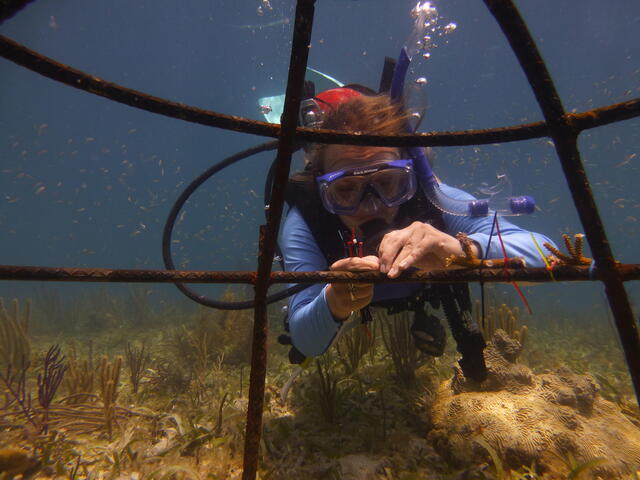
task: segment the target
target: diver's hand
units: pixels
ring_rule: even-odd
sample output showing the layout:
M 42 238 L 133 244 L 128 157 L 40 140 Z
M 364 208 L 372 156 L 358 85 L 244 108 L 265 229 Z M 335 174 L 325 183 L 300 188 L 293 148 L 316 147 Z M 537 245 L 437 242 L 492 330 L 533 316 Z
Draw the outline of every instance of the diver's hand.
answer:
M 369 283 L 333 283 L 328 285 L 325 294 L 328 305 L 333 315 L 337 320 L 342 321 L 349 317 L 352 312 L 365 307 L 371 302 L 373 295 L 373 284 Z M 331 271 L 350 271 L 354 272 L 373 271 L 379 271 L 379 262 L 378 257 L 372 256 L 364 257 L 350 257 L 339 260 L 332 264 L 330 268 Z
M 424 271 L 436 270 L 445 268 L 445 259 L 452 255 L 464 255 L 462 248 L 458 240 L 428 224 L 417 221 L 403 229 L 390 232 L 383 237 L 379 249 L 380 271 L 388 274 L 388 278 L 397 278 L 401 272 L 412 266 Z M 474 249 L 479 253 L 478 247 L 474 245 Z

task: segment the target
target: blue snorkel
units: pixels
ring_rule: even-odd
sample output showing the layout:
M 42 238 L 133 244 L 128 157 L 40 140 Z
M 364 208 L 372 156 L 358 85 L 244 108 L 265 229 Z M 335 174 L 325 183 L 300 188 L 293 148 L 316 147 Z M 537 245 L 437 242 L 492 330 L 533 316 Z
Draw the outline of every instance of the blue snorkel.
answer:
M 487 216 L 490 211 L 505 215 L 519 215 L 532 213 L 535 209 L 535 200 L 530 196 L 523 196 L 513 197 L 499 193 L 510 192 L 510 187 L 508 179 L 505 174 L 499 177 L 500 183 L 496 189 L 482 191 L 491 195 L 487 198 L 469 201 L 454 199 L 446 195 L 440 188 L 424 149 L 420 147 L 410 147 L 406 149 L 414 162 L 414 167 L 419 183 L 428 199 L 442 212 L 458 216 Z M 407 43 L 411 47 L 403 47 L 397 60 L 394 70 L 389 94 L 392 100 L 398 103 L 402 102 L 406 76 L 413 57 L 424 45 L 422 35 L 426 24 L 430 7 L 428 3 L 424 9 L 416 8 L 413 12 L 416 16 L 415 27 Z M 407 130 L 412 134 L 413 130 L 407 123 Z

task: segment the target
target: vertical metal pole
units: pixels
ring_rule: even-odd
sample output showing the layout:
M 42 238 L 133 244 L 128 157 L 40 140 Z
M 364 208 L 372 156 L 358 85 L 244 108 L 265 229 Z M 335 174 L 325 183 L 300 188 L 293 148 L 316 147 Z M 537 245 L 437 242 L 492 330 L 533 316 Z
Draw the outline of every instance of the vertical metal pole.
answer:
M 255 286 L 255 306 L 250 380 L 243 471 L 242 480 L 255 480 L 259 456 L 266 372 L 267 310 L 266 299 L 278 231 L 281 219 L 294 144 L 300 102 L 307 63 L 313 18 L 315 0 L 298 0 L 297 4 L 288 80 L 284 109 L 281 120 L 281 126 L 271 202 L 268 208 L 267 224 L 260 227 L 260 248 L 258 262 L 258 275 Z
M 511 0 L 483 0 L 500 25 L 520 63 L 534 92 L 550 130 L 561 165 L 580 219 L 583 226 L 599 272 L 601 274 L 609 304 L 612 310 L 616 326 L 635 390 L 637 402 L 640 406 L 640 337 L 628 297 L 621 278 L 616 269 L 616 264 L 577 146 L 577 129 L 572 125 L 570 116 L 566 114 L 552 79 L 529 31 L 519 12 Z

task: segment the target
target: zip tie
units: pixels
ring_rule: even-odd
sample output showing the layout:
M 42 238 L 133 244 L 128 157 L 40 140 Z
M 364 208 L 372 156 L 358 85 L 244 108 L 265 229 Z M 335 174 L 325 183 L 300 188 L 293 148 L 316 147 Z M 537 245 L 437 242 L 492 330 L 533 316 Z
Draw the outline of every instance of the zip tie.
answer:
M 551 279 L 555 282 L 556 280 L 553 274 L 552 268 L 553 270 L 553 268 L 548 261 L 547 257 L 546 256 L 540 247 L 534 235 L 533 236 L 533 232 L 529 232 L 536 248 L 542 259 L 545 264 L 546 268 L 549 273 Z

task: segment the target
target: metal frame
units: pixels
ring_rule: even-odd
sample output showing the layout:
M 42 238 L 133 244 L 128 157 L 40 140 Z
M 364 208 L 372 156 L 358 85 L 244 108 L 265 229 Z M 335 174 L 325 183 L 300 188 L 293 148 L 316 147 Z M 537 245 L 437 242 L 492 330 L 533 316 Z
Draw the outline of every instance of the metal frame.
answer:
M 318 272 L 271 272 L 276 239 L 284 205 L 284 195 L 295 140 L 342 144 L 389 146 L 456 146 L 501 143 L 549 136 L 553 141 L 575 205 L 594 257 L 596 268 L 566 266 L 554 269 L 554 279 L 564 281 L 594 280 L 603 282 L 637 397 L 640 404 L 640 337 L 623 282 L 640 279 L 640 265 L 622 265 L 614 259 L 577 146 L 577 137 L 584 130 L 640 116 L 640 98 L 576 114 L 566 112 L 545 64 L 525 23 L 511 0 L 483 0 L 502 29 L 525 73 L 543 113 L 545 121 L 502 128 L 392 136 L 356 135 L 295 127 L 313 23 L 315 0 L 297 0 L 286 98 L 281 126 L 196 108 L 138 92 L 87 74 L 43 56 L 0 35 L 0 56 L 59 82 L 138 108 L 191 122 L 219 128 L 278 138 L 279 142 L 271 203 L 268 210 L 267 223 L 260 227 L 258 266 L 257 272 L 215 272 L 55 268 L 20 266 L 0 266 L 0 280 L 25 280 L 135 282 L 246 283 L 255 285 L 255 302 L 251 369 L 244 456 L 243 480 L 255 479 L 257 471 L 266 371 L 267 308 L 266 299 L 267 289 L 273 283 L 347 281 L 357 280 L 379 282 L 418 281 L 431 282 L 454 281 L 486 281 L 526 280 L 539 282 L 550 281 L 546 269 L 488 270 L 461 270 L 420 274 L 393 281 L 378 273 Z M 33 0 L 0 0 L 0 24 Z

